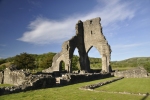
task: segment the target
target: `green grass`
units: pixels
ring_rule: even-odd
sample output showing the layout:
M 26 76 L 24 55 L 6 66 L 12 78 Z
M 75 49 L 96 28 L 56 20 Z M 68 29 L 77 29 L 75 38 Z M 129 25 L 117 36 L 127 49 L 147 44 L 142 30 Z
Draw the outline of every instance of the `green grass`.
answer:
M 115 70 L 124 71 L 124 70 L 133 69 L 135 67 L 116 67 L 111 69 Z
M 0 87 L 9 87 L 14 85 L 6 84 L 0 84 Z
M 114 82 L 116 83 L 109 84 L 95 89 L 98 90 L 104 91 L 117 92 L 123 92 L 138 93 L 149 93 L 150 95 L 150 78 L 125 78 L 119 81 Z
M 108 79 L 104 79 L 88 82 L 80 83 L 66 86 L 60 87 L 51 88 L 45 89 L 36 90 L 32 91 L 24 92 L 13 94 L 6 95 L 0 96 L 0 100 L 143 100 L 141 99 L 145 96 L 132 95 L 124 94 L 116 94 L 104 92 L 98 92 L 83 90 L 79 90 L 79 86 L 80 87 L 87 85 L 93 84 L 104 81 L 112 79 L 110 78 L 106 78 Z M 107 88 L 107 91 L 114 91 L 118 89 L 115 88 L 119 88 L 118 90 L 122 89 L 124 89 L 119 87 L 123 86 L 126 90 L 127 87 L 133 89 L 132 86 L 137 87 L 135 86 L 140 86 L 138 85 L 133 84 L 135 81 L 135 83 L 143 85 L 141 88 L 143 88 L 144 89 L 139 90 L 142 92 L 146 92 L 145 91 L 149 92 L 150 90 L 148 90 L 149 88 L 150 87 L 149 82 L 150 84 L 150 81 L 147 79 L 122 79 L 124 80 L 120 80 L 114 83 L 111 83 L 116 87 L 114 88 Z M 147 86 L 149 86 L 149 87 L 145 88 L 142 87 Z M 149 96 L 146 100 L 150 100 Z M 106 86 L 102 86 L 101 88 L 105 87 Z M 126 85 L 127 83 L 131 85 Z M 119 81 L 120 83 L 120 84 L 118 83 Z M 109 83 L 108 87 L 110 85 Z M 134 81 L 131 81 L 132 80 Z M 122 86 L 119 86 L 120 85 Z M 128 87 L 129 86 L 131 87 Z

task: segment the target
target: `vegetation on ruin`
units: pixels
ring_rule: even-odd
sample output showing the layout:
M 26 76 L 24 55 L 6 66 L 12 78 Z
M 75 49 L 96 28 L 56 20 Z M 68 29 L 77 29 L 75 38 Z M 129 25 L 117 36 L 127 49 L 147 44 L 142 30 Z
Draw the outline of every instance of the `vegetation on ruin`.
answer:
M 135 57 L 137 58 L 132 58 L 120 61 L 111 61 L 111 65 L 113 70 L 124 70 L 129 69 L 135 67 L 143 66 L 149 73 L 150 71 L 150 57 Z M 38 54 L 40 55 L 35 54 L 31 54 L 25 53 L 26 55 L 31 57 L 33 61 L 32 62 L 33 67 L 32 65 L 32 67 L 28 67 L 28 69 L 33 69 L 37 71 L 40 71 L 49 67 L 52 65 L 52 61 L 53 57 L 56 53 L 48 52 L 50 53 Z M 0 70 L 2 70 L 9 66 L 11 65 L 9 64 L 14 64 L 14 63 L 16 59 L 16 57 L 23 55 L 24 53 L 19 54 L 21 55 L 16 55 L 15 57 L 11 57 L 4 59 L 0 59 Z M 99 58 L 95 58 L 91 57 L 89 58 L 91 69 L 101 69 L 102 63 L 101 59 Z M 79 57 L 77 56 L 73 56 L 72 60 L 72 64 L 73 70 L 77 70 L 80 69 L 79 60 L 78 62 Z M 21 60 L 24 58 L 21 58 L 20 61 L 21 63 Z M 26 68 L 25 65 L 24 68 Z M 25 61 L 27 60 L 22 60 Z
M 66 85 L 68 86 L 50 88 L 37 90 L 30 91 L 13 94 L 6 95 L 0 96 L 0 100 L 83 100 L 81 99 L 88 100 L 150 100 L 150 96 L 135 95 L 131 94 L 127 94 L 111 93 L 107 93 L 110 91 L 122 91 L 140 93 L 150 93 L 150 90 L 148 90 L 150 86 L 150 80 L 146 78 L 134 78 L 136 79 L 131 78 L 123 79 L 112 83 L 107 85 L 105 85 L 99 88 L 94 91 L 80 90 L 79 88 L 86 85 L 89 85 L 97 83 L 107 81 L 105 80 L 109 80 L 112 78 L 107 78 L 105 79 L 97 80 L 93 81 L 80 83 L 71 85 Z M 107 92 L 100 92 L 99 89 L 102 89 L 106 91 Z M 145 85 L 142 85 L 143 84 Z M 134 85 L 136 86 L 133 86 Z M 144 99 L 145 98 L 147 99 Z
M 0 84 L 0 87 L 10 87 L 14 85 L 8 84 Z

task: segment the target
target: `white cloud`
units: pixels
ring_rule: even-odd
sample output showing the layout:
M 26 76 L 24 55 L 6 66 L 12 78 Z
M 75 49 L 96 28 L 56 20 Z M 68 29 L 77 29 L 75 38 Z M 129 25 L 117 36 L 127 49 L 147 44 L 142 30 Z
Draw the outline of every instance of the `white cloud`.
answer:
M 120 0 L 107 1 L 103 0 L 105 1 L 98 1 L 98 3 L 89 13 L 85 14 L 78 14 L 70 16 L 68 18 L 60 20 L 51 20 L 46 18 L 40 17 L 33 21 L 29 24 L 29 28 L 30 30 L 23 33 L 23 36 L 16 40 L 19 40 L 25 42 L 36 44 L 46 44 L 56 42 L 64 42 L 62 41 L 67 40 L 70 38 L 74 35 L 75 35 L 75 24 L 80 18 L 82 21 L 86 21 L 85 20 L 97 17 L 101 17 L 102 21 L 102 26 L 110 28 L 110 24 L 115 24 L 120 21 L 124 21 L 124 20 L 133 18 L 135 13 L 135 11 L 134 9 L 130 9 L 130 4 L 128 3 L 121 3 Z M 100 4 L 103 3 L 104 7 L 101 7 Z
M 22 37 L 17 40 L 20 40 L 26 42 L 37 44 L 45 44 L 53 42 L 51 41 L 56 42 L 62 40 L 64 40 L 72 35 L 73 34 L 69 34 L 69 33 L 73 33 L 74 27 L 69 27 L 73 24 L 74 24 L 73 22 L 68 20 L 67 18 L 67 20 L 59 21 L 54 21 L 44 18 L 37 18 L 36 20 L 30 23 L 29 27 L 30 31 L 25 32 Z
M 131 44 L 126 44 L 116 45 L 112 45 L 113 50 L 120 49 L 128 49 L 141 46 L 146 44 L 148 43 L 135 43 Z

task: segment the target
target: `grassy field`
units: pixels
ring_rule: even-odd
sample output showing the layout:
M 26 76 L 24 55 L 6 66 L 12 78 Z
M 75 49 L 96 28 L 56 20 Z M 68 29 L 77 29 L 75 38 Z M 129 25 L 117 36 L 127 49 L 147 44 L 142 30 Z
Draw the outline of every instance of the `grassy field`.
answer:
M 131 92 L 150 93 L 150 88 L 149 90 L 150 84 L 150 79 L 143 78 L 139 78 L 133 79 L 132 78 L 120 80 L 116 82 L 101 87 L 96 89 L 97 90 L 104 90 L 107 92 L 99 92 L 83 90 L 79 90 L 79 86 L 80 87 L 87 85 L 94 84 L 103 81 L 109 80 L 112 78 L 106 78 L 108 79 L 103 79 L 94 81 L 81 83 L 65 86 L 61 87 L 57 87 L 45 89 L 36 90 L 32 91 L 24 92 L 13 94 L 0 96 L 0 100 L 150 100 L 150 97 L 141 96 L 135 95 L 124 94 L 120 94 L 110 93 L 106 91 L 127 91 Z M 145 98 L 147 99 L 144 99 Z
M 123 71 L 126 70 L 133 69 L 135 67 L 116 67 L 111 69 L 116 70 Z
M 111 84 L 109 84 L 95 89 L 97 90 L 104 91 L 108 91 L 113 92 L 111 91 L 116 92 L 126 92 L 138 94 L 139 93 L 150 93 L 150 78 L 125 78 L 121 80 Z

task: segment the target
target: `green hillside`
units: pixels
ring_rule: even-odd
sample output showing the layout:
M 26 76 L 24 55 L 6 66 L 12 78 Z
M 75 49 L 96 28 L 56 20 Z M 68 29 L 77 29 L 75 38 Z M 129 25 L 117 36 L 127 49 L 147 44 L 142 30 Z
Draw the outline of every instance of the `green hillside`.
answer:
M 53 57 L 56 53 L 48 52 L 50 53 L 38 54 L 32 54 L 22 53 L 13 57 L 11 57 L 4 59 L 0 59 L 0 70 L 2 70 L 7 67 L 11 65 L 12 64 L 16 64 L 16 61 L 20 60 L 21 63 L 21 61 L 25 62 L 26 61 L 24 57 L 28 55 L 29 55 L 29 58 L 28 59 L 32 58 L 33 62 L 33 63 L 32 67 L 29 67 L 29 69 L 31 68 L 32 70 L 41 71 L 43 69 L 45 69 L 51 66 Z M 142 66 L 146 68 L 148 72 L 149 71 L 150 73 L 150 57 L 138 57 L 134 58 L 131 58 L 120 61 L 111 61 L 111 66 L 113 70 L 124 70 L 135 67 Z M 95 58 L 91 57 L 89 58 L 90 64 L 91 69 L 101 69 L 102 63 L 102 62 L 100 58 Z M 79 57 L 75 55 L 72 60 L 73 70 L 77 70 L 80 69 L 79 60 L 78 62 Z M 21 54 L 22 56 L 22 57 L 20 56 Z M 24 65 L 23 67 L 25 68 Z
M 117 68 L 124 68 L 122 69 L 127 68 L 128 69 L 129 68 L 142 66 L 146 68 L 145 69 L 149 71 L 150 73 L 150 57 L 137 57 L 133 58 L 130 58 L 125 60 L 119 61 L 112 61 L 111 64 L 112 68 L 116 69 Z

